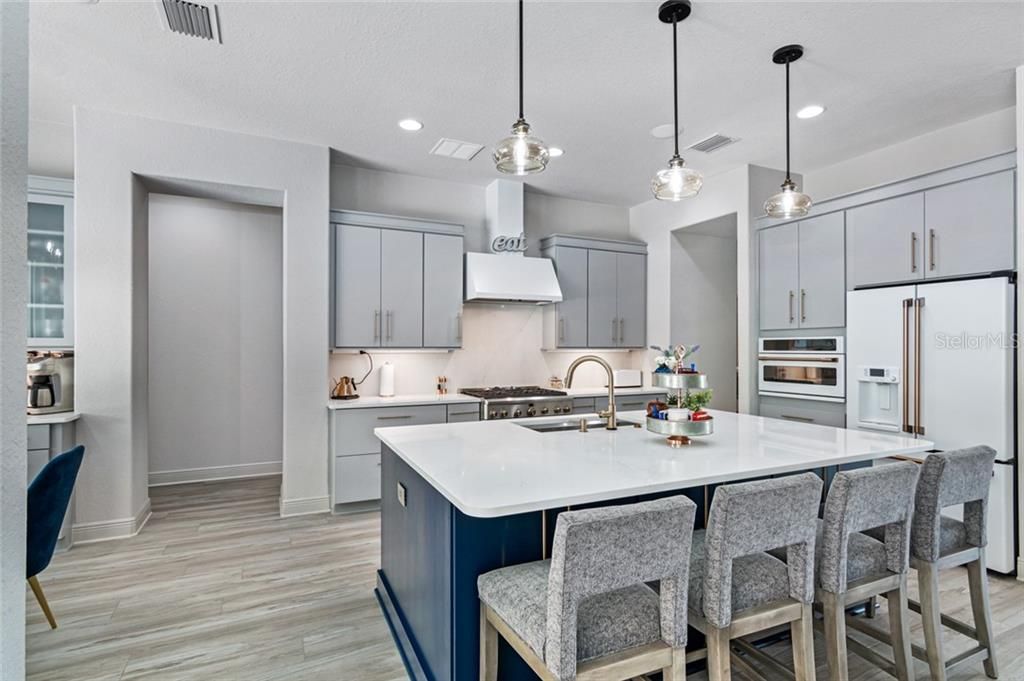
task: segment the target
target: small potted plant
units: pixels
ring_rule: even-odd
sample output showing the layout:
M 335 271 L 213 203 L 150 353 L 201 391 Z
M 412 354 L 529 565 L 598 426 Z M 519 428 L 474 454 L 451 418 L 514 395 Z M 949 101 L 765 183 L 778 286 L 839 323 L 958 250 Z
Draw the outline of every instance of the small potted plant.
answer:
M 712 418 L 704 409 L 711 402 L 713 390 L 709 389 L 692 391 L 687 390 L 681 401 L 680 406 L 690 410 L 691 414 L 690 419 L 694 421 L 710 420 Z

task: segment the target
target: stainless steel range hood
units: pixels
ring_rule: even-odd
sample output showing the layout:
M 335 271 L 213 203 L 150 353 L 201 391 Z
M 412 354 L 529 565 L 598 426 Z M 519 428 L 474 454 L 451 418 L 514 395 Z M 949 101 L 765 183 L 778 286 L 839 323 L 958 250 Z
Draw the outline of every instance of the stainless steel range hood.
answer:
M 527 302 L 541 304 L 558 302 L 563 298 L 551 260 L 546 258 L 528 257 L 521 251 L 525 249 L 525 238 L 523 212 L 523 183 L 507 180 L 496 180 L 486 188 L 486 215 L 487 243 L 493 252 L 485 253 L 465 253 L 465 301 L 470 302 Z

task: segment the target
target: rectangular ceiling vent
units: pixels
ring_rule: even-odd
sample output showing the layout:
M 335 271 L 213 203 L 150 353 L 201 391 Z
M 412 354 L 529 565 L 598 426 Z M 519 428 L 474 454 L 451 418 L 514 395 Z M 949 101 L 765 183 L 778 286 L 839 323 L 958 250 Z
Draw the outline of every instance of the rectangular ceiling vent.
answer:
M 687 148 L 704 153 L 711 153 L 731 144 L 739 140 L 737 139 L 716 133 L 708 137 L 695 143 Z
M 429 154 L 452 158 L 459 160 L 468 161 L 475 157 L 484 147 L 478 144 L 446 138 L 442 138 L 434 145 Z
M 184 35 L 210 40 L 220 43 L 219 19 L 216 5 L 210 4 L 204 4 L 182 0 L 155 0 L 163 23 L 167 30 Z

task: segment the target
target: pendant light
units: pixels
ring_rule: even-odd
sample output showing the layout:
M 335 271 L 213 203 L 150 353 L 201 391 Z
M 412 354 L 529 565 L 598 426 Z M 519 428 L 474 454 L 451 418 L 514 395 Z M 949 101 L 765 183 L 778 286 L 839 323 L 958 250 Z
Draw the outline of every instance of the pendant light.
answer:
M 787 218 L 800 217 L 807 215 L 812 204 L 811 198 L 807 195 L 800 192 L 790 176 L 790 64 L 800 58 L 803 54 L 803 47 L 799 45 L 788 45 L 775 50 L 772 60 L 776 64 L 784 64 L 786 71 L 786 177 L 781 186 L 782 191 L 769 198 L 765 203 L 764 207 L 768 217 L 779 218 Z
M 672 23 L 673 35 L 673 54 L 674 154 L 668 163 L 668 167 L 659 171 L 652 180 L 651 187 L 656 199 L 670 201 L 676 201 L 696 195 L 702 187 L 703 177 L 699 172 L 685 166 L 685 162 L 679 154 L 678 137 L 679 126 L 678 105 L 678 66 L 677 43 L 677 25 L 691 14 L 691 0 L 668 0 L 659 7 L 658 17 L 663 23 Z
M 542 172 L 549 161 L 549 149 L 542 140 L 530 134 L 530 127 L 524 118 L 523 105 L 523 0 L 519 0 L 519 113 L 517 121 L 512 125 L 512 134 L 499 142 L 493 153 L 493 159 L 497 169 L 501 172 L 514 175 L 524 175 Z

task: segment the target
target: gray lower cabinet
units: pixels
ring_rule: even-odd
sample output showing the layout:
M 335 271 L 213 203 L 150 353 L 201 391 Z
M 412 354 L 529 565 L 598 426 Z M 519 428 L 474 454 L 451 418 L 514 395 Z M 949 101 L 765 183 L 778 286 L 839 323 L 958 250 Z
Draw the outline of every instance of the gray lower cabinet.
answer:
M 629 411 L 646 410 L 647 405 L 650 401 L 659 400 L 663 400 L 667 397 L 665 393 L 647 393 L 643 394 L 638 394 L 616 395 L 616 411 Z
M 608 348 L 617 346 L 618 328 L 617 299 L 618 292 L 617 279 L 617 253 L 600 250 L 590 250 L 588 257 L 588 299 L 587 303 L 588 319 L 588 347 Z
M 597 399 L 593 397 L 577 397 L 573 399 L 573 413 L 595 413 L 597 410 Z M 606 407 L 606 400 L 602 400 L 601 410 Z
M 380 498 L 380 452 L 370 454 L 356 455 L 345 457 L 336 457 L 334 472 L 334 485 L 333 504 L 342 504 L 376 500 Z
M 419 348 L 423 347 L 452 348 L 461 346 L 463 282 L 463 228 L 458 225 L 347 211 L 332 211 L 331 217 L 334 230 L 333 342 L 336 348 Z
M 759 414 L 764 417 L 787 420 L 795 422 L 830 426 L 841 428 L 845 428 L 845 403 L 840 403 L 769 396 L 759 396 Z
M 845 327 L 845 251 L 844 244 L 845 224 L 843 212 L 836 212 L 798 222 L 799 275 L 798 322 L 800 328 Z
M 75 446 L 75 421 L 62 423 L 27 425 L 27 480 L 30 484 L 51 459 Z M 68 549 L 72 543 L 72 525 L 74 520 L 75 498 L 73 494 L 58 535 L 58 549 Z
M 799 324 L 797 316 L 797 295 L 799 287 L 799 256 L 798 223 L 790 223 L 778 227 L 762 230 L 759 234 L 758 268 L 759 276 L 759 302 L 760 328 L 764 330 L 797 328 Z
M 435 234 L 423 234 L 423 347 L 449 348 L 460 347 L 462 342 L 463 268 L 463 237 Z
M 924 251 L 924 194 L 915 193 L 860 206 L 846 211 L 847 271 L 847 287 L 851 289 L 861 286 L 919 280 L 924 277 L 923 255 Z
M 561 302 L 555 305 L 556 321 L 556 337 L 554 346 L 564 348 L 586 348 L 588 343 L 588 249 L 569 247 L 556 247 L 552 257 L 563 298 Z
M 1008 170 L 928 190 L 924 194 L 925 233 L 924 238 L 926 255 L 922 264 L 925 278 L 937 278 L 1014 269 L 1014 171 Z
M 481 415 L 479 403 L 467 403 L 465 404 L 455 404 L 447 406 L 447 423 L 479 421 Z

